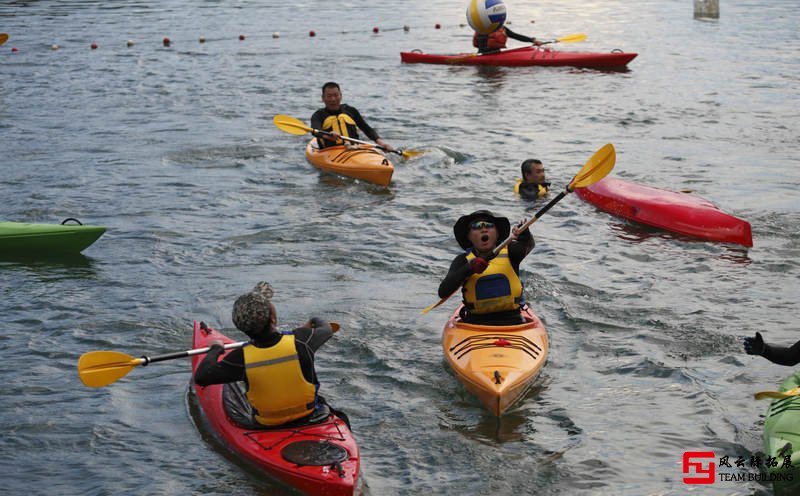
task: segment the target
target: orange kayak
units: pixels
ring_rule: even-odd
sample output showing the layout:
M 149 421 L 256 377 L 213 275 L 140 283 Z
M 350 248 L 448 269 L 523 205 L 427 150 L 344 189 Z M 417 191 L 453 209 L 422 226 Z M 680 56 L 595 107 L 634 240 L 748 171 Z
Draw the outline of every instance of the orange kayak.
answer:
M 317 145 L 316 139 L 311 139 L 306 148 L 306 157 L 309 162 L 319 169 L 357 179 L 363 180 L 383 186 L 388 186 L 395 168 L 387 157 L 373 147 L 367 146 L 335 146 L 319 149 Z
M 460 306 L 453 314 L 443 329 L 442 343 L 447 361 L 457 377 L 471 394 L 475 395 L 494 415 L 499 416 L 524 395 L 539 374 L 548 356 L 549 343 L 547 333 L 541 321 L 526 305 L 521 311 L 526 323 L 509 326 L 488 326 L 463 323 L 459 316 Z

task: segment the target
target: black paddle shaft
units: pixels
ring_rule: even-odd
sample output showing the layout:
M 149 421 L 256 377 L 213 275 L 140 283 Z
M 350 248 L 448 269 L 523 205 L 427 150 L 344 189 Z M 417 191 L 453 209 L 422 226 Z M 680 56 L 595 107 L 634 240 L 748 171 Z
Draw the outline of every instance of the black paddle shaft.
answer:
M 519 228 L 523 231 L 529 228 L 532 224 L 569 193 L 572 191 L 568 186 L 567 188 L 550 201 L 546 206 L 541 209 L 528 221 Z M 510 236 L 494 249 L 493 252 L 496 255 L 507 245 L 512 241 L 512 237 Z
M 211 347 L 207 347 L 178 352 L 177 352 L 154 356 L 155 357 L 141 356 L 142 361 L 141 365 L 145 366 L 150 363 L 164 361 L 178 358 L 182 358 L 207 353 L 211 350 Z M 221 346 L 226 350 L 242 347 L 249 342 L 246 341 L 230 343 Z
M 164 361 L 173 359 L 187 357 L 191 354 L 187 351 L 181 351 L 183 352 L 178 352 L 160 355 L 152 357 L 144 356 L 140 357 L 145 361 L 140 365 L 145 366 L 150 363 Z
M 571 191 L 567 188 L 559 194 L 544 207 L 537 212 L 534 217 L 537 219 L 543 215 L 559 201 L 565 197 Z

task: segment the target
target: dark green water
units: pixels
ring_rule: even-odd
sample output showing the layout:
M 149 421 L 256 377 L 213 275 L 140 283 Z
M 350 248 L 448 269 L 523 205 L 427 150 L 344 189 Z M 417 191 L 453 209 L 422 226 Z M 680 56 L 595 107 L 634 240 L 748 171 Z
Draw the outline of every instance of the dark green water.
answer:
M 766 483 L 720 481 L 704 487 L 684 484 L 680 457 L 687 451 L 709 451 L 732 459 L 759 454 L 765 402 L 752 401 L 752 392 L 774 388 L 791 370 L 742 354 L 741 337 L 760 330 L 770 342 L 790 344 L 798 339 L 800 228 L 798 143 L 798 13 L 788 2 L 738 1 L 722 3 L 720 20 L 695 20 L 690 1 L 539 2 L 529 6 L 509 4 L 513 29 L 548 39 L 583 31 L 589 40 L 560 49 L 639 52 L 627 73 L 570 69 L 449 67 L 400 64 L 399 52 L 417 48 L 438 53 L 470 50 L 462 3 L 413 1 L 391 6 L 362 2 L 211 2 L 126 0 L 117 2 L 6 2 L 0 5 L 0 29 L 12 37 L 0 50 L 0 176 L 3 221 L 59 222 L 68 216 L 110 228 L 78 259 L 0 260 L 1 349 L 3 353 L 0 464 L 5 494 L 286 494 L 263 477 L 244 470 L 195 428 L 187 396 L 190 362 L 177 360 L 140 368 L 111 386 L 93 391 L 79 383 L 76 362 L 85 351 L 118 350 L 138 357 L 188 349 L 195 318 L 231 331 L 230 308 L 235 297 L 263 278 L 274 284 L 280 321 L 288 328 L 315 314 L 340 322 L 343 330 L 317 355 L 323 395 L 349 413 L 361 450 L 364 491 L 369 494 L 580 494 L 595 495 L 770 494 Z M 436 289 L 457 249 L 451 226 L 460 215 L 484 207 L 517 220 L 538 210 L 512 194 L 519 161 L 540 157 L 554 186 L 563 187 L 596 149 L 610 141 L 617 148 L 616 176 L 651 186 L 690 190 L 753 224 L 753 249 L 689 240 L 627 224 L 570 196 L 535 224 L 536 249 L 523 265 L 524 294 L 549 329 L 552 351 L 541 378 L 527 397 L 498 421 L 466 392 L 444 365 L 439 336 L 455 300 L 423 317 L 419 311 L 437 300 Z M 414 160 L 398 161 L 392 187 L 385 189 L 316 172 L 303 158 L 304 138 L 281 133 L 271 122 L 278 112 L 307 120 L 320 103 L 319 86 L 330 79 L 342 83 L 345 101 L 359 108 L 390 144 L 427 151 Z

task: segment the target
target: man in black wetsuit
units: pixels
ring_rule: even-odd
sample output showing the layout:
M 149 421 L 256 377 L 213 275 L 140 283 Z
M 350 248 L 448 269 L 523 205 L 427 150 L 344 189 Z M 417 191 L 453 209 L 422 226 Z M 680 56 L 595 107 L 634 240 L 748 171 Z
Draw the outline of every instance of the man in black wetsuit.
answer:
M 322 88 L 322 100 L 326 107 L 317 110 L 311 117 L 311 128 L 326 131 L 326 134 L 317 135 L 319 148 L 343 144 L 342 136 L 359 139 L 358 130 L 361 129 L 366 135 L 370 139 L 387 151 L 393 151 L 393 147 L 382 140 L 374 129 L 368 124 L 355 107 L 341 103 L 342 95 L 339 85 L 334 82 L 326 82 Z
M 533 248 L 535 243 L 532 235 L 528 229 L 521 232 L 516 226 L 512 229 L 507 218 L 496 216 L 485 209 L 460 217 L 454 226 L 454 233 L 459 245 L 466 251 L 454 258 L 448 272 L 438 289 L 439 298 L 446 298 L 461 287 L 464 305 L 461 315 L 464 322 L 485 325 L 514 325 L 524 322 L 520 310 L 523 300 L 523 290 L 519 275 L 519 264 Z M 504 241 L 510 234 L 514 239 L 495 256 L 493 252 L 499 242 Z
M 521 163 L 521 172 L 522 178 L 517 187 L 517 192 L 523 198 L 527 200 L 535 200 L 546 195 L 550 187 L 550 183 L 546 182 L 544 166 L 540 160 L 536 159 L 527 159 Z
M 274 292 L 269 283 L 261 282 L 250 292 L 240 296 L 233 305 L 232 318 L 237 328 L 251 338 L 251 342 L 241 348 L 234 349 L 219 362 L 218 358 L 224 351 L 221 341 L 212 341 L 209 351 L 196 370 L 194 381 L 199 386 L 244 381 L 247 399 L 252 410 L 252 420 L 263 426 L 274 426 L 311 417 L 317 409 L 325 405 L 324 399 L 318 395 L 319 382 L 314 368 L 314 354 L 333 334 L 330 324 L 316 317 L 311 319 L 301 327 L 289 332 L 278 332 L 276 310 L 270 299 Z
M 774 363 L 787 366 L 793 366 L 800 363 L 800 340 L 790 347 L 769 345 L 764 342 L 760 333 L 757 331 L 754 337 L 748 337 L 744 338 L 744 347 L 747 354 L 752 355 L 760 355 Z

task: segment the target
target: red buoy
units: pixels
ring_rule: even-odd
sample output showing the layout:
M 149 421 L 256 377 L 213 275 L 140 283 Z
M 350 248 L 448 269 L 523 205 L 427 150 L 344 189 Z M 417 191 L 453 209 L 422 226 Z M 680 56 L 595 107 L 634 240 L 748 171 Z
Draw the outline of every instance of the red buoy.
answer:
M 441 29 L 441 24 L 437 23 L 435 25 L 435 29 Z
M 373 27 L 373 33 L 377 33 L 379 32 L 379 28 L 376 26 L 377 27 Z
M 239 35 L 239 40 L 241 41 L 245 40 L 245 36 L 242 34 Z
M 98 45 L 96 43 L 92 43 L 90 46 L 92 50 L 94 50 L 98 48 Z
M 167 37 L 166 36 L 163 40 L 163 45 L 166 47 L 170 46 L 171 42 L 171 40 Z
M 309 36 L 312 37 L 316 36 L 316 35 L 315 31 L 311 30 L 310 32 L 309 30 Z

